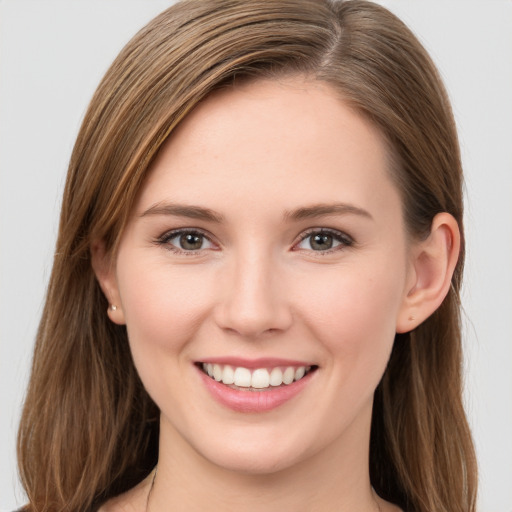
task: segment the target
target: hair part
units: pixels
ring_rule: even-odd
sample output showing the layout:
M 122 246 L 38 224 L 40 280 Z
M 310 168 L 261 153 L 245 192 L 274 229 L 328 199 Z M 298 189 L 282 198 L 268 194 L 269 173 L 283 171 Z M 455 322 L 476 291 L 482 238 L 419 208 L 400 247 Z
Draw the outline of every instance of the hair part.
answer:
M 329 84 L 346 103 L 377 126 L 389 144 L 393 178 L 401 194 L 406 225 L 411 237 L 425 237 L 437 212 L 448 212 L 456 218 L 462 234 L 462 171 L 455 125 L 446 93 L 430 57 L 406 26 L 386 9 L 366 1 L 290 0 L 189 0 L 174 5 L 153 20 L 131 40 L 112 64 L 92 99 L 72 153 L 65 190 L 53 268 L 37 337 L 30 382 L 18 435 L 19 471 L 30 502 L 27 510 L 40 512 L 55 510 L 89 511 L 130 487 L 147 475 L 156 463 L 158 446 L 158 409 L 144 389 L 132 361 L 125 328 L 112 324 L 106 315 L 107 303 L 92 272 L 90 250 L 92 241 L 101 239 L 113 256 L 149 168 L 159 149 L 183 118 L 213 91 L 241 80 L 276 79 L 296 74 Z M 476 506 L 476 464 L 471 438 L 462 403 L 462 368 L 459 295 L 463 266 L 463 249 L 448 294 L 440 308 L 411 333 L 397 335 L 388 367 L 375 394 L 370 447 L 371 483 L 381 496 L 412 512 L 473 512 Z

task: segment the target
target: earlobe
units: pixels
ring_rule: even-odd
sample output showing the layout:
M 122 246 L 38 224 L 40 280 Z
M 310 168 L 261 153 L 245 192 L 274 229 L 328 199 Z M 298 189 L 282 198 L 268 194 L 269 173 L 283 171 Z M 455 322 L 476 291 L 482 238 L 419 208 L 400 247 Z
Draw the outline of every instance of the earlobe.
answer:
M 124 325 L 125 321 L 115 274 L 115 270 L 110 257 L 106 250 L 104 242 L 100 240 L 95 240 L 91 245 L 91 263 L 97 280 L 109 304 L 107 313 L 111 321 L 120 325 Z
M 436 215 L 433 220 L 429 236 L 415 245 L 413 252 L 412 273 L 413 277 L 407 288 L 397 320 L 396 333 L 402 333 L 411 331 L 429 317 L 442 303 L 450 288 L 452 276 L 457 263 L 460 249 L 460 233 L 457 222 L 453 216 L 444 212 Z

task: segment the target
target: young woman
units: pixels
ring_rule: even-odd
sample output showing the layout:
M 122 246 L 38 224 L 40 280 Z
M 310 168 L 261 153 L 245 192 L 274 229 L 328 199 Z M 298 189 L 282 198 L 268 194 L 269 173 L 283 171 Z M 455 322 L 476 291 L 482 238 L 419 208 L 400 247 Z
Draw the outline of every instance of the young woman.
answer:
M 29 501 L 26 510 L 114 511 L 233 510 L 474 512 L 477 474 L 472 444 L 461 400 L 459 298 L 463 261 L 461 166 L 454 123 L 444 89 L 427 54 L 407 28 L 384 8 L 362 1 L 191 1 L 173 5 L 138 33 L 115 60 L 93 98 L 74 148 L 65 189 L 55 260 L 37 342 L 30 385 L 19 432 L 19 467 Z

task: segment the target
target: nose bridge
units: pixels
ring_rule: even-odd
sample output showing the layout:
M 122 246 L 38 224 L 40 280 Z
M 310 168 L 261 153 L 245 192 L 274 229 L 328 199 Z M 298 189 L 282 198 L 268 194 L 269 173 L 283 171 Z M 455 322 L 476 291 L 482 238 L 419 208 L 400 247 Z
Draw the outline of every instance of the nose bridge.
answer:
M 282 274 L 279 260 L 270 248 L 258 247 L 253 244 L 247 244 L 247 246 L 234 255 L 230 264 L 225 270 L 223 286 L 225 290 L 219 314 L 219 326 L 247 337 L 255 337 L 271 331 L 286 329 L 291 321 L 291 316 L 285 288 L 277 285 Z

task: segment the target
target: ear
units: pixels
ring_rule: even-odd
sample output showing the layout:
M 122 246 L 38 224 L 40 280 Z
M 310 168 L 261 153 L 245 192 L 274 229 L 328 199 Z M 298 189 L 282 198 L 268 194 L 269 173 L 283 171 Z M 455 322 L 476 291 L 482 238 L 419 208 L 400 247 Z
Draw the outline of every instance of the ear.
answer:
M 436 215 L 433 220 L 430 233 L 426 239 L 416 243 L 413 248 L 411 269 L 404 299 L 397 319 L 396 332 L 403 333 L 411 331 L 429 317 L 440 306 L 450 289 L 452 276 L 458 259 L 460 248 L 460 233 L 457 222 L 453 216 L 444 212 Z
M 109 304 L 107 313 L 111 321 L 120 325 L 125 325 L 125 320 L 122 306 L 114 267 L 111 256 L 106 250 L 104 242 L 100 240 L 95 240 L 91 245 L 91 263 L 97 280 Z

